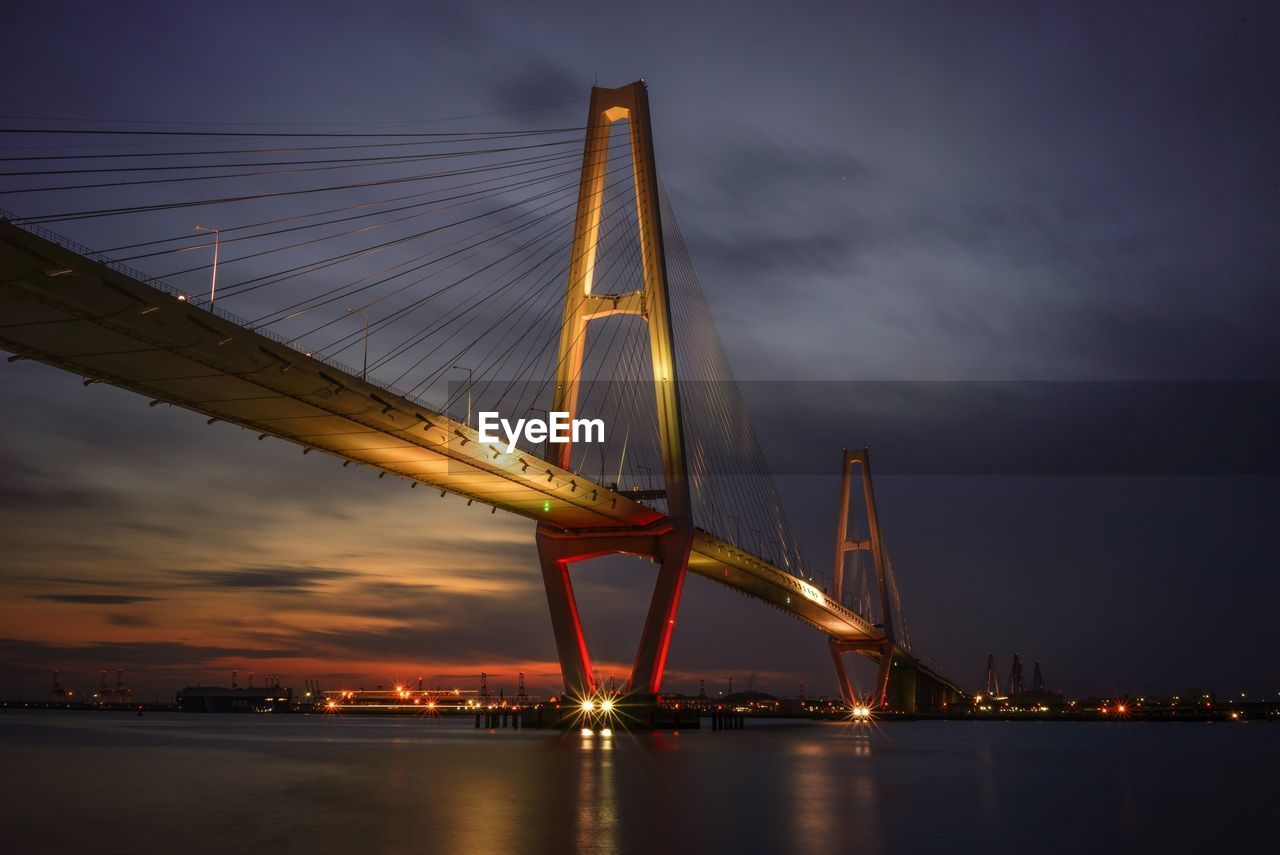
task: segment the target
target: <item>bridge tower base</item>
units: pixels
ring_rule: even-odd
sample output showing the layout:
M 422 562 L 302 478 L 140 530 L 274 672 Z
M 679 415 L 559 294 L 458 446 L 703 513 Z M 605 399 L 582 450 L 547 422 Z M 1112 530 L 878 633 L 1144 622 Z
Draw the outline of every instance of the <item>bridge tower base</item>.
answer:
M 628 687 L 628 693 L 656 696 L 659 692 L 692 543 L 692 531 L 672 527 L 660 532 L 565 532 L 549 527 L 538 527 L 536 540 L 566 692 L 578 698 L 588 697 L 600 690 L 595 680 L 588 647 L 573 591 L 569 568 L 573 563 L 611 554 L 625 554 L 649 558 L 659 564 L 658 576 L 641 635 Z
M 858 642 L 848 642 L 830 638 L 829 645 L 837 678 L 837 683 L 843 703 L 850 708 L 862 705 L 869 706 L 886 706 L 893 659 L 893 647 L 891 643 L 874 641 Z M 853 688 L 843 657 L 847 653 L 861 653 L 879 661 L 879 669 L 875 687 L 869 697 L 859 697 Z

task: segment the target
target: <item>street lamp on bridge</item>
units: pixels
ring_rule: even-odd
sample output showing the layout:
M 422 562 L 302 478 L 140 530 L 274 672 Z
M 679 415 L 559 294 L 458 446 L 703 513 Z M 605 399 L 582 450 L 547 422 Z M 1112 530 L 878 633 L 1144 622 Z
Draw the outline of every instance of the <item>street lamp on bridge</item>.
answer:
M 550 415 L 548 410 L 536 407 L 530 407 L 526 410 L 531 413 L 542 413 L 544 420 L 550 421 Z M 549 431 L 542 444 L 541 454 L 542 460 L 549 460 L 548 455 Z
M 216 227 L 207 227 L 196 224 L 195 231 L 210 232 L 214 234 L 214 251 L 212 268 L 210 298 L 209 304 L 211 309 L 213 307 L 216 291 L 216 284 L 220 238 L 220 228 Z
M 452 368 L 466 371 L 468 375 L 467 388 L 467 412 L 466 423 L 468 427 L 471 425 L 472 409 L 472 393 L 473 369 L 468 367 L 453 363 Z
M 358 311 L 362 313 L 364 317 L 364 334 L 363 363 L 361 379 L 367 380 L 368 357 L 369 325 L 369 312 L 367 307 L 361 309 L 351 308 L 347 308 L 346 313 L 351 314 Z

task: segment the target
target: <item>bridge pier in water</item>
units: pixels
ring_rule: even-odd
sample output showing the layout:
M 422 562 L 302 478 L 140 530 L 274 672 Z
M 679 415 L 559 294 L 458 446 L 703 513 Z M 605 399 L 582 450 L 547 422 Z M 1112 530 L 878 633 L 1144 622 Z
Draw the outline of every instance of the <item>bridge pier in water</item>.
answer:
M 888 706 L 889 711 L 910 715 L 944 712 L 950 707 L 959 703 L 964 696 L 957 687 L 920 665 L 918 661 L 911 659 L 895 660 L 889 683 Z
M 935 711 L 944 712 L 949 708 L 958 704 L 963 700 L 964 696 L 956 687 L 927 674 L 921 674 L 917 684 L 916 695 L 918 708 L 922 711 Z
M 918 677 L 918 671 L 914 664 L 907 660 L 894 660 L 890 669 L 886 705 L 890 711 L 907 714 L 914 714 L 919 710 L 918 693 L 921 683 Z

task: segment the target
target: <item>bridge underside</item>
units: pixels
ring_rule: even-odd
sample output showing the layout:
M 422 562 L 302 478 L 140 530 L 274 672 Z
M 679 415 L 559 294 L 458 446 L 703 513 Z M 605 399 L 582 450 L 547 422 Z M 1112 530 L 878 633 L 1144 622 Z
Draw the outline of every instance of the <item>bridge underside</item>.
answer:
M 967 696 L 954 683 L 913 657 L 899 653 L 894 655 L 890 669 L 886 704 L 889 709 L 899 712 L 913 714 L 918 712 L 941 711 L 958 704 Z
M 205 310 L 156 285 L 149 284 L 0 220 L 0 349 L 149 397 L 152 404 L 170 404 L 317 451 L 456 494 L 535 520 L 545 529 L 611 535 L 662 534 L 670 525 L 662 513 L 535 456 L 483 445 L 470 427 L 337 366 L 313 357 L 225 315 Z M 806 581 L 701 529 L 696 529 L 688 562 L 688 570 L 753 596 L 817 628 L 836 641 L 874 643 L 884 640 L 880 630 Z M 904 651 L 895 651 L 901 662 L 924 668 Z M 929 678 L 958 690 L 936 674 Z

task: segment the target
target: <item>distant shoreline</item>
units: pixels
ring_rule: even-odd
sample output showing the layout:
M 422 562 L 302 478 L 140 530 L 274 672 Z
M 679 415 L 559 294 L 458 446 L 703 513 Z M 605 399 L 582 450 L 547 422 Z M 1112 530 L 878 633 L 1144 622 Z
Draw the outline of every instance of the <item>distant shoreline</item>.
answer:
M 1077 723 L 1118 722 L 1207 723 L 1280 722 L 1280 705 L 1259 702 L 1223 705 L 1201 711 L 1182 709 L 1177 710 L 1143 709 L 1122 714 L 1091 712 L 1002 712 L 923 713 L 909 714 L 889 712 L 878 713 L 873 717 L 876 723 L 927 721 L 971 722 L 1073 722 Z M 82 712 L 126 714 L 149 713 L 182 713 L 176 704 L 143 703 L 126 705 L 98 705 L 32 701 L 0 700 L 0 710 Z M 421 709 L 347 706 L 338 715 L 344 717 L 425 717 Z M 832 714 L 803 715 L 753 712 L 743 714 L 746 721 L 839 722 L 846 719 Z M 308 715 L 315 716 L 335 715 L 320 709 L 299 708 L 272 714 L 259 713 L 259 717 Z M 444 709 L 433 713 L 434 717 L 466 719 L 474 716 L 474 711 Z M 192 717 L 205 716 L 219 718 L 226 715 L 254 715 L 254 713 L 188 713 Z

